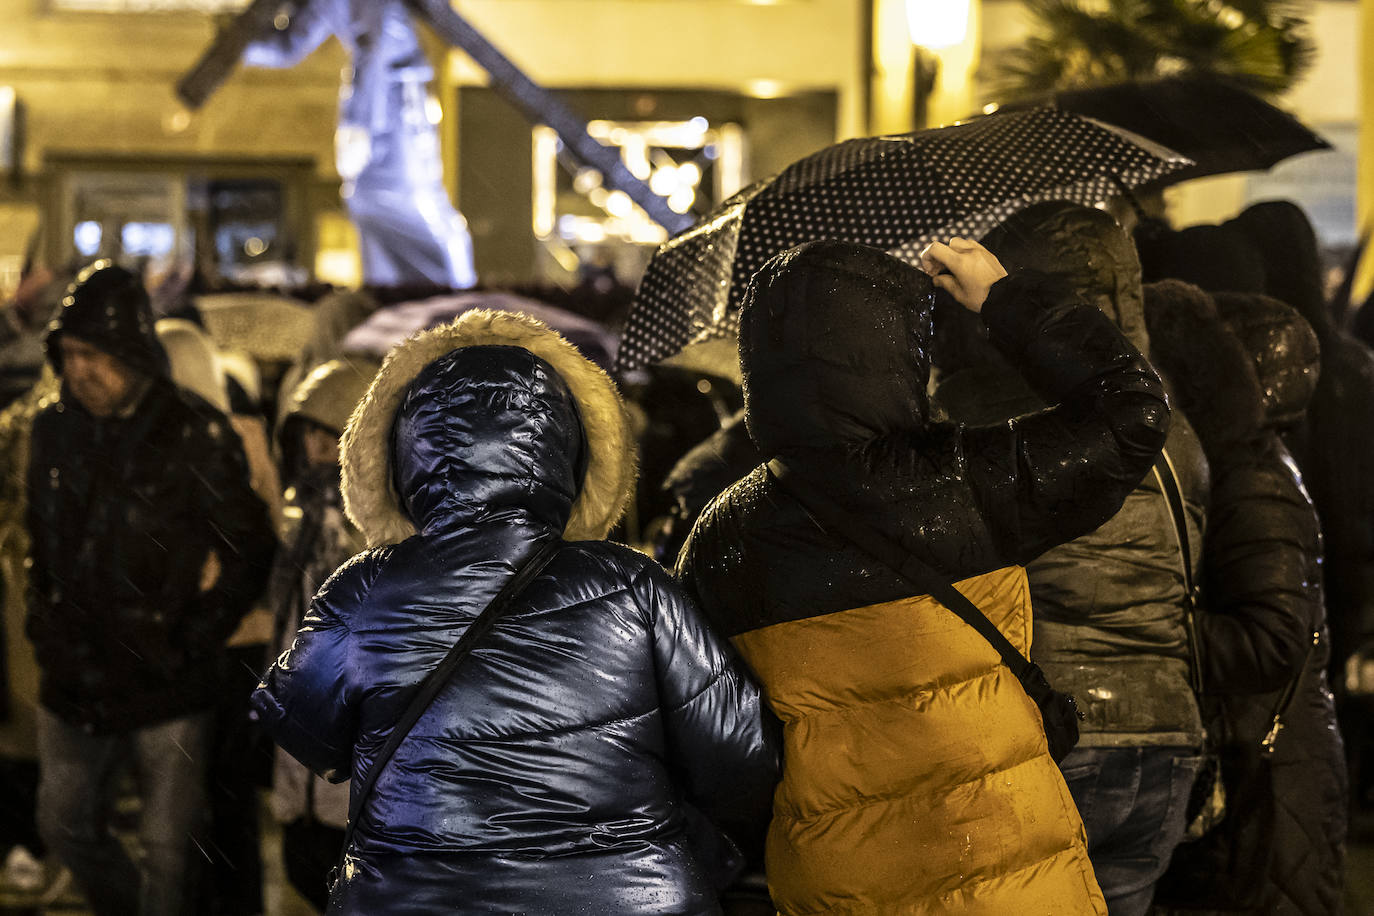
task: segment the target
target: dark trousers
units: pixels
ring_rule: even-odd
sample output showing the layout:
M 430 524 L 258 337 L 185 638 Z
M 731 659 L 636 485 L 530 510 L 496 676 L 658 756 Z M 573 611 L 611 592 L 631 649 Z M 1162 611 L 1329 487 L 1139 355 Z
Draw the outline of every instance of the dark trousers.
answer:
M 188 911 L 187 894 L 193 863 L 188 854 L 194 836 L 201 835 L 205 814 L 205 771 L 210 735 L 209 713 L 190 716 L 119 734 L 93 735 L 40 709 L 38 724 L 40 775 L 38 818 L 43 838 L 70 870 L 98 916 L 180 916 Z M 137 837 L 143 854 L 136 863 L 110 829 L 118 777 L 127 765 L 134 766 L 142 805 Z
M 16 846 L 24 846 L 36 856 L 41 858 L 46 848 L 39 837 L 36 817 L 39 770 L 37 760 L 6 757 L 0 757 L 0 857 Z
M 1059 765 L 1085 825 L 1089 855 L 1111 916 L 1144 916 L 1149 910 L 1157 883 L 1186 830 L 1186 810 L 1191 788 L 1201 763 L 1197 749 L 1181 747 L 1077 747 Z

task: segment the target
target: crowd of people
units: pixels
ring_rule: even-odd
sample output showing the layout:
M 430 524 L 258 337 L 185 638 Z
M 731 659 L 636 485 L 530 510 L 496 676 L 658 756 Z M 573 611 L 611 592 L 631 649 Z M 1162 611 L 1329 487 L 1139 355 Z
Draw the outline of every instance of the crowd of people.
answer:
M 542 321 L 478 308 L 399 343 L 381 363 L 343 350 L 344 332 L 384 304 L 344 291 L 315 305 L 317 334 L 278 385 L 220 352 L 189 307 L 159 316 L 139 274 L 107 261 L 22 286 L 0 354 L 0 445 L 7 700 L 0 743 L 6 881 L 52 897 L 67 874 L 95 914 L 263 913 L 258 793 L 268 795 L 289 882 L 319 910 L 339 913 L 896 914 L 1341 913 L 1350 780 L 1331 682 L 1369 633 L 1374 574 L 1374 484 L 1366 478 L 1374 353 L 1328 315 L 1313 230 L 1293 204 L 1258 204 L 1227 223 L 1177 232 L 1157 220 L 1125 227 L 1107 211 L 1054 201 L 1018 211 L 983 238 L 931 243 L 915 265 L 865 245 L 822 239 L 779 253 L 751 279 L 739 318 L 740 410 L 669 469 L 641 459 L 666 406 L 638 397 Z M 672 524 L 624 523 L 627 508 L 660 503 Z

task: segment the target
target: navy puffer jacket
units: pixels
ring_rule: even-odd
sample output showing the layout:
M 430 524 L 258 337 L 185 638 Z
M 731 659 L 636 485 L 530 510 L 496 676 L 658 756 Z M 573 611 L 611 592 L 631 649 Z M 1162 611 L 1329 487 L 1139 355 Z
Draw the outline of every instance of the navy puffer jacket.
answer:
M 624 506 L 633 482 L 632 446 L 622 407 L 608 378 L 540 324 L 509 314 L 480 312 L 409 342 L 391 355 L 343 440 L 347 511 L 374 547 L 343 566 L 322 588 L 292 648 L 280 658 L 254 696 L 256 709 L 282 746 L 318 772 L 361 783 L 419 681 L 439 661 L 525 558 L 551 539 L 564 539 L 562 548 L 472 653 L 386 765 L 362 813 L 331 913 L 705 914 L 718 912 L 710 874 L 687 840 L 684 800 L 724 827 L 765 823 L 777 772 L 776 749 L 757 694 L 742 665 L 661 569 L 641 553 L 601 540 Z

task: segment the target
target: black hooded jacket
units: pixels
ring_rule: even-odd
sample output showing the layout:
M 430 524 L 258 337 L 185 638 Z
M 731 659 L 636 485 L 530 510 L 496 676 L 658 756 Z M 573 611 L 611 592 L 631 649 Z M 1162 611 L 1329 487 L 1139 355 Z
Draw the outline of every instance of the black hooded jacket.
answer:
M 1209 725 L 1226 752 L 1254 761 L 1277 712 L 1283 717 L 1270 761 L 1273 776 L 1270 796 L 1233 807 L 1222 829 L 1191 846 L 1173 871 L 1208 887 L 1209 875 L 1227 873 L 1235 840 L 1261 830 L 1271 838 L 1273 853 L 1265 871 L 1251 875 L 1259 894 L 1252 908 L 1227 912 L 1288 913 L 1322 916 L 1340 912 L 1347 794 L 1344 752 L 1325 671 L 1330 649 L 1322 594 L 1321 533 L 1301 476 L 1276 431 L 1300 419 L 1317 380 L 1316 337 L 1296 311 L 1269 297 L 1232 293 L 1213 296 L 1176 280 L 1146 286 L 1146 314 L 1160 367 L 1177 379 L 1177 402 L 1191 416 L 1213 472 L 1213 489 L 1204 554 L 1203 605 L 1198 627 Z M 1296 679 L 1295 692 L 1286 700 L 1287 690 Z
M 1259 293 L 1277 298 L 1297 310 L 1316 333 L 1321 350 L 1321 372 L 1303 423 L 1283 435 L 1301 470 L 1321 522 L 1325 552 L 1325 594 L 1332 636 L 1331 678 L 1342 676 L 1344 659 L 1374 634 L 1374 474 L 1369 473 L 1374 437 L 1374 351 L 1336 325 L 1329 313 L 1322 287 L 1320 259 L 1313 227 L 1299 207 L 1284 200 L 1253 205 L 1236 217 L 1217 226 L 1193 227 L 1174 233 L 1156 230 L 1152 238 L 1141 241 L 1148 280 L 1175 278 L 1193 282 L 1210 292 Z
M 66 394 L 40 411 L 34 422 L 27 485 L 27 522 L 33 544 L 27 625 L 41 668 L 40 702 L 65 721 L 101 732 L 129 730 L 208 708 L 218 699 L 224 643 L 265 583 L 275 543 L 265 507 L 251 488 L 243 449 L 225 416 L 160 373 L 165 363 L 140 289 L 132 291 L 118 267 L 94 271 L 98 284 L 75 287 L 49 330 L 49 354 L 60 371 L 56 340 L 63 334 L 78 336 L 151 376 L 147 389 L 128 417 L 96 418 Z M 208 588 L 202 582 L 212 555 L 219 570 Z
M 954 580 L 1032 560 L 1046 549 L 1098 524 L 1149 466 L 1168 428 L 1169 415 L 1156 374 L 1107 320 L 1072 297 L 1064 287 L 1034 274 L 1006 278 L 994 285 L 981 314 L 996 345 L 1056 407 L 997 426 L 967 427 L 931 421 L 926 393 L 932 332 L 930 304 L 907 299 L 915 279 L 897 275 L 892 258 L 857 259 L 848 245 L 833 252 L 832 262 L 794 271 L 784 259 L 754 280 L 758 291 L 740 319 L 748 430 L 762 455 L 783 457 L 802 482 L 815 485 Z M 910 594 L 910 585 L 857 550 L 818 531 L 795 500 L 783 496 L 762 466 L 731 487 L 703 514 L 679 566 L 712 619 L 730 634 Z M 743 537 L 756 549 L 739 551 L 728 542 Z
M 1189 675 L 1190 655 L 1185 621 L 1183 563 L 1168 504 L 1153 474 L 1141 473 L 1121 508 L 1094 530 L 1044 553 L 1027 566 L 1035 615 L 1032 659 L 1042 666 L 1056 688 L 1074 694 L 1086 717 L 1081 728 L 1082 746 L 1197 746 L 1203 738 L 1202 725 Z M 1139 263 L 1130 240 L 1109 215 L 1094 209 L 1058 202 L 1038 205 L 1017 213 L 983 241 L 1006 265 L 1053 271 L 1115 323 L 1144 354 L 1151 351 L 1143 310 Z M 946 372 L 936 393 L 937 404 L 954 418 L 966 422 L 997 422 L 1044 404 L 979 336 L 955 325 L 939 342 L 960 344 L 937 349 L 937 364 Z M 1165 448 L 1180 479 L 1190 543 L 1189 562 L 1198 569 L 1208 487 L 1206 460 L 1183 411 L 1175 411 Z

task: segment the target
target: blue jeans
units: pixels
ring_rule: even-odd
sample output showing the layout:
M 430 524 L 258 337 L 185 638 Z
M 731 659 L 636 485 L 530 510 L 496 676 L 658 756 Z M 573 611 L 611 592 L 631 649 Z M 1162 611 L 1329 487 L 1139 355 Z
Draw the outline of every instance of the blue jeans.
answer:
M 177 719 L 125 733 L 93 736 L 40 708 L 38 722 L 39 783 L 37 816 L 42 837 L 70 870 L 98 916 L 179 916 L 187 911 L 188 854 L 193 834 L 200 832 L 205 814 L 205 769 L 209 755 L 210 713 Z M 138 837 L 142 860 L 137 866 L 108 825 L 121 768 L 133 764 L 142 805 Z
M 1190 791 L 1202 760 L 1194 747 L 1077 747 L 1059 765 L 1085 825 L 1089 855 L 1111 916 L 1142 916 L 1149 911 L 1156 885 L 1186 831 L 1185 815 Z

